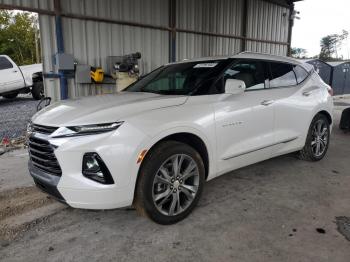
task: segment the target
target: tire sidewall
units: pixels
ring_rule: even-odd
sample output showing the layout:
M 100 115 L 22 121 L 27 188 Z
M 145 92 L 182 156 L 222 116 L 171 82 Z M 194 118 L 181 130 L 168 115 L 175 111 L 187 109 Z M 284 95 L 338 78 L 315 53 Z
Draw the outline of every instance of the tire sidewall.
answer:
M 203 188 L 205 174 L 205 170 L 203 162 L 198 152 L 191 147 L 185 144 L 176 142 L 172 145 L 170 145 L 161 151 L 155 150 L 154 154 L 149 158 L 145 159 L 146 163 L 142 168 L 140 175 L 142 176 L 143 183 L 141 184 L 142 188 L 144 209 L 149 217 L 156 222 L 162 224 L 172 224 L 178 222 L 188 216 L 196 205 L 201 195 Z M 187 209 L 183 212 L 175 216 L 167 216 L 161 213 L 154 204 L 153 199 L 152 193 L 153 189 L 153 182 L 156 175 L 158 171 L 161 166 L 167 159 L 176 154 L 185 154 L 191 157 L 196 163 L 198 168 L 199 174 L 199 181 L 198 190 L 195 198 Z
M 330 142 L 330 124 L 328 120 L 324 115 L 320 114 L 319 114 L 315 116 L 312 121 L 308 132 L 306 143 L 306 149 L 313 161 L 318 161 L 322 159 L 323 159 L 326 154 L 327 153 Z M 323 120 L 326 124 L 327 126 L 328 135 L 328 139 L 326 147 L 322 155 L 318 156 L 315 156 L 313 152 L 311 144 L 312 138 L 312 133 L 315 125 L 319 120 Z

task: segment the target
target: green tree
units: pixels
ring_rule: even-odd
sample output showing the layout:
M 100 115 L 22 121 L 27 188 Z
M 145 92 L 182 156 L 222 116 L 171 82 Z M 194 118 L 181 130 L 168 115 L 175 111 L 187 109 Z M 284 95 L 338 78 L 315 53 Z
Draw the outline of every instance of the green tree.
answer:
M 291 51 L 291 56 L 295 58 L 306 58 L 307 50 L 303 48 L 292 48 Z
M 339 59 L 338 55 L 338 51 L 340 50 L 342 43 L 348 36 L 348 31 L 344 30 L 343 30 L 341 34 L 334 34 L 328 35 L 322 38 L 320 42 L 321 50 L 319 58 L 322 59 L 326 61 L 333 60 L 337 60 Z
M 38 29 L 37 16 L 27 12 L 15 12 L 0 10 L 0 54 L 5 54 L 11 57 L 16 63 L 20 65 L 31 64 L 38 62 L 37 60 L 36 47 L 38 33 Z

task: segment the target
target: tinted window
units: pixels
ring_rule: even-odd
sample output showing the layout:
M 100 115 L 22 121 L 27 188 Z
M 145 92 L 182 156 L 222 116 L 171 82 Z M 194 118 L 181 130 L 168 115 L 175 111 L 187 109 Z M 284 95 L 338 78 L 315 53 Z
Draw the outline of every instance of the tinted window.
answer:
M 157 79 L 146 86 L 146 89 L 155 90 L 153 91 L 161 92 L 165 92 L 168 90 L 174 90 L 174 91 L 182 89 L 183 86 L 186 78 L 186 75 L 180 72 L 172 72 L 162 77 L 158 79 Z
M 265 62 L 255 61 L 242 60 L 236 63 L 230 68 L 225 71 L 224 76 L 224 83 L 228 79 L 236 79 L 245 82 L 246 89 L 250 90 L 265 89 L 265 70 L 264 68 Z
M 305 69 L 300 66 L 296 66 L 295 65 L 294 70 L 297 80 L 298 84 L 302 82 L 308 77 L 308 73 Z
M 293 65 L 281 63 L 270 63 L 271 74 L 270 81 L 270 88 L 283 87 L 292 86 L 297 85 L 295 74 L 293 70 Z
M 229 60 L 212 60 L 208 61 L 186 62 L 181 63 L 172 64 L 158 68 L 138 81 L 126 88 L 125 91 L 134 92 L 147 92 L 168 95 L 199 95 L 211 93 L 210 88 L 219 75 L 230 62 Z
M 13 68 L 13 66 L 10 62 L 9 60 L 4 57 L 0 57 L 0 70 L 6 69 Z

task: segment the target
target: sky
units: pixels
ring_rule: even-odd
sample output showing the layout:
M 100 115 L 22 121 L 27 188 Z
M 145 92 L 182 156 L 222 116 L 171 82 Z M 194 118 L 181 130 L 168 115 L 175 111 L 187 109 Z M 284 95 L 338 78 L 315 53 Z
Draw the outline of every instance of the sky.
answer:
M 292 47 L 306 48 L 308 52 L 307 55 L 311 57 L 320 53 L 320 39 L 324 36 L 335 33 L 340 34 L 344 29 L 350 32 L 350 0 L 303 0 L 303 1 L 295 3 L 295 9 L 300 12 L 299 16 L 301 20 L 295 19 L 292 38 Z M 343 45 L 339 55 L 343 55 L 344 59 L 350 59 L 350 38 Z

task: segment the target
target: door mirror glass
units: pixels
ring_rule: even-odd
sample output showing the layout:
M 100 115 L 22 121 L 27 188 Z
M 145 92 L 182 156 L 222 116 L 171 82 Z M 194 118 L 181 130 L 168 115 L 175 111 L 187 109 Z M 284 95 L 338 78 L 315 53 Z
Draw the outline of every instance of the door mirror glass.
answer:
M 225 93 L 228 94 L 241 94 L 245 91 L 246 87 L 245 82 L 241 80 L 233 79 L 227 79 L 225 85 Z

